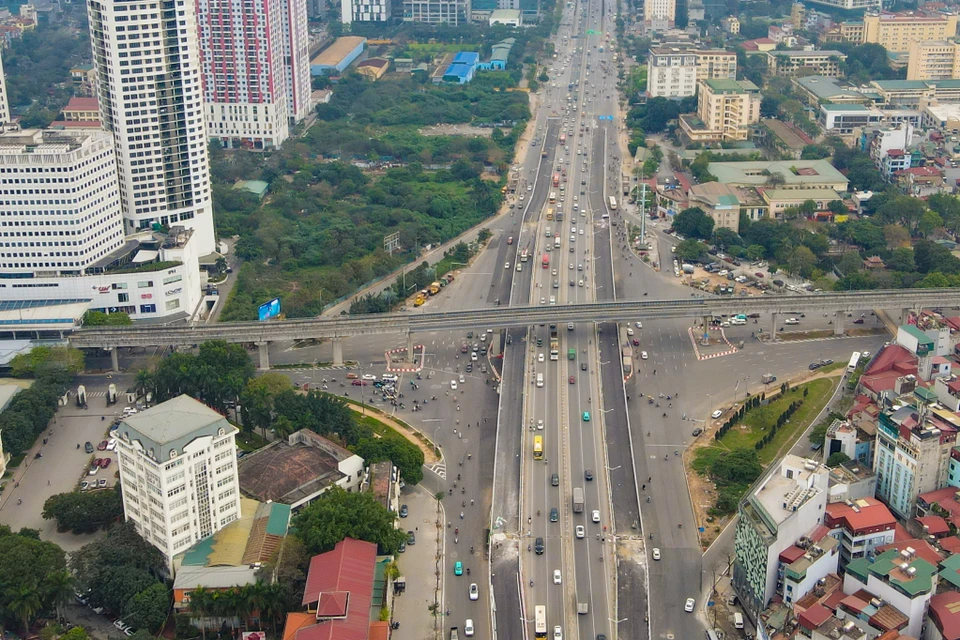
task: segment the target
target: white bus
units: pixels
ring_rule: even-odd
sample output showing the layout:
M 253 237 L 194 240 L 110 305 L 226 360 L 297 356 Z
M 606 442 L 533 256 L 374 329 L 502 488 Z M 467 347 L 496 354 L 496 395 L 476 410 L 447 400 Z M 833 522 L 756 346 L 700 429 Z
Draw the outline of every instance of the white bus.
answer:
M 858 365 L 861 358 L 861 352 L 853 352 L 853 353 L 848 364 L 847 371 L 848 374 L 852 374 L 856 369 Z
M 546 609 L 544 605 L 535 605 L 535 638 L 547 638 Z
M 617 209 L 617 205 L 615 197 L 611 196 L 608 197 L 608 202 L 610 210 L 615 210 Z

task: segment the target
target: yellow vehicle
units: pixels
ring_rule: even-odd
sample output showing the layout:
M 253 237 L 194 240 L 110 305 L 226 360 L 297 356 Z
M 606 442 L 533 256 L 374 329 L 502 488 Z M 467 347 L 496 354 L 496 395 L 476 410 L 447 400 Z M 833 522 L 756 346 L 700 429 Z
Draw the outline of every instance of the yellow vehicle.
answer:
M 436 295 L 440 290 L 441 286 L 439 282 L 433 282 L 429 287 L 430 296 L 431 295 Z
M 533 454 L 535 460 L 543 460 L 543 439 L 541 435 L 535 435 L 534 440 Z
M 554 208 L 552 207 L 548 207 L 546 213 L 546 219 L 549 220 L 553 220 L 554 218 Z
M 425 301 L 425 298 L 421 295 L 418 294 L 415 299 L 414 302 L 414 307 L 418 307 L 423 305 Z

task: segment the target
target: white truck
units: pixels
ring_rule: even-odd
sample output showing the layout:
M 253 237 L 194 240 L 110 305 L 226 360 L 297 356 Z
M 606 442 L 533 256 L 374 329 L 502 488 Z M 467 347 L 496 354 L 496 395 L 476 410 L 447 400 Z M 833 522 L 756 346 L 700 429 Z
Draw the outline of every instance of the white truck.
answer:
M 583 491 L 581 487 L 574 487 L 573 492 L 573 509 L 574 513 L 579 513 L 583 512 L 584 504 L 584 498 Z

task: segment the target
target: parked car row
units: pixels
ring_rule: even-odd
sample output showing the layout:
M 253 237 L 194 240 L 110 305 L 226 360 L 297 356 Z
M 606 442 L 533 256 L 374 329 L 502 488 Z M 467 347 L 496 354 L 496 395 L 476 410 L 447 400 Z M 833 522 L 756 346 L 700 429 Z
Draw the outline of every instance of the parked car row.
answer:
M 104 616 L 113 622 L 113 626 L 117 629 L 122 632 L 128 637 L 133 636 L 136 631 L 133 627 L 101 606 L 96 606 L 89 600 L 88 595 L 80 592 L 75 592 L 75 599 L 80 605 L 89 607 L 95 614 Z

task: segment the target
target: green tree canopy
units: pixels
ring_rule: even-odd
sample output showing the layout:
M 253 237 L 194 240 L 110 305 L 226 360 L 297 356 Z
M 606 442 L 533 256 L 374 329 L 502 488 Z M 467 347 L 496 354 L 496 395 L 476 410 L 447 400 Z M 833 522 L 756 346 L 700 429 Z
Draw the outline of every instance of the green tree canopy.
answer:
M 830 455 L 826 462 L 826 467 L 836 467 L 846 462 L 851 461 L 848 455 L 842 452 L 838 451 Z
M 396 515 L 381 506 L 369 492 L 351 493 L 337 487 L 326 492 L 294 517 L 293 526 L 296 536 L 301 539 L 308 553 L 317 554 L 332 550 L 337 543 L 348 537 L 377 544 L 380 553 L 395 554 L 407 535 L 394 526 Z
M 123 508 L 119 485 L 113 489 L 84 492 L 75 491 L 53 495 L 45 501 L 42 514 L 44 520 L 56 519 L 58 531 L 69 531 L 76 534 L 92 533 L 120 519 L 123 515 Z
M 682 210 L 674 219 L 673 225 L 677 232 L 689 238 L 696 238 L 708 240 L 713 236 L 714 220 L 701 209 L 696 207 Z

